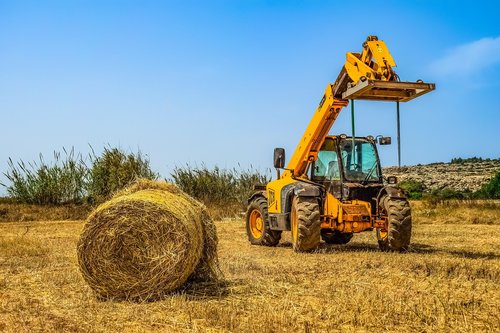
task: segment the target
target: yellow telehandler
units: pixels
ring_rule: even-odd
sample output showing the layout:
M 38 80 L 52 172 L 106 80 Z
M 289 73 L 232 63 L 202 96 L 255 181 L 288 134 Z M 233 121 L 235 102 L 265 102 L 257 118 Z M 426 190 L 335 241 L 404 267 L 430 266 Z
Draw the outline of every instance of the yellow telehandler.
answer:
M 285 169 L 285 150 L 277 147 L 274 151 L 274 166 L 277 170 L 277 178 L 266 185 L 256 186 L 256 192 L 250 197 L 246 217 L 246 228 L 249 241 L 256 245 L 274 246 L 278 244 L 283 231 L 291 231 L 294 250 L 298 252 L 314 250 L 322 240 L 331 244 L 347 244 L 355 233 L 376 229 L 379 246 L 381 250 L 405 251 L 410 243 L 412 223 L 410 206 L 405 192 L 397 187 L 395 177 L 383 177 L 376 145 L 391 144 L 391 137 L 362 137 L 328 134 L 339 113 L 351 100 L 354 132 L 354 100 L 397 101 L 398 121 L 398 156 L 399 162 L 399 102 L 406 102 L 435 89 L 435 84 L 421 82 L 401 82 L 393 69 L 396 65 L 384 42 L 375 36 L 369 36 L 365 42 L 361 53 L 347 53 L 345 63 L 334 84 L 329 84 L 308 126 Z

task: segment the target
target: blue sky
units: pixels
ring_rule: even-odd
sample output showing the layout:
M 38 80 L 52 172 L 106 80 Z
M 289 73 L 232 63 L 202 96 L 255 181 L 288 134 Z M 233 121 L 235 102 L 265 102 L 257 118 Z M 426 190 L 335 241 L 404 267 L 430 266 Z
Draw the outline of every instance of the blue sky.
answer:
M 400 1 L 368 2 L 322 1 L 10 1 L 0 0 L 0 112 L 2 125 L 0 132 L 0 172 L 7 171 L 7 158 L 35 160 L 40 152 L 49 158 L 54 150 L 69 147 L 86 154 L 91 144 L 98 152 L 106 145 L 147 153 L 154 168 L 166 176 L 173 166 L 193 163 L 233 167 L 238 165 L 263 169 L 271 167 L 273 147 L 285 147 L 290 156 L 316 107 L 327 84 L 334 81 L 345 59 L 345 51 L 359 51 L 367 35 L 376 35 L 385 40 L 398 66 L 396 70 L 402 80 L 435 82 L 438 90 L 402 106 L 402 163 L 409 164 L 448 161 L 452 158 L 478 156 L 499 159 L 500 45 L 499 1 Z M 395 107 L 393 103 L 357 102 L 356 107 L 357 135 L 396 135 Z M 345 108 L 330 133 L 350 133 L 350 112 Z M 379 147 L 383 165 L 397 164 L 397 146 Z

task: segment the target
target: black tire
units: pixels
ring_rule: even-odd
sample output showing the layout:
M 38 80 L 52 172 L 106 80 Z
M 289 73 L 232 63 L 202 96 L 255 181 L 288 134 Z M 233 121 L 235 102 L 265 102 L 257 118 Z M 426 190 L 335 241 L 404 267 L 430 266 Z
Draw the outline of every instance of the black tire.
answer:
M 281 238 L 281 231 L 271 230 L 269 226 L 268 206 L 266 198 L 260 196 L 253 199 L 249 204 L 246 215 L 246 229 L 249 242 L 254 245 L 271 246 L 276 246 L 279 242 Z M 252 228 L 250 220 L 253 212 L 259 212 L 262 218 L 262 222 L 261 235 L 259 236 L 252 233 Z
M 315 197 L 302 197 L 298 196 L 293 199 L 292 206 L 292 238 L 294 251 L 299 252 L 311 251 L 319 245 L 321 239 L 320 236 L 321 227 L 320 212 L 318 201 Z
M 388 224 L 389 224 L 387 232 L 382 232 L 377 228 L 377 236 L 379 248 L 384 251 L 406 251 L 408 248 L 410 243 L 412 226 L 411 209 L 408 200 L 399 198 L 395 199 L 386 196 L 381 199 L 382 209 L 386 212 L 388 219 Z
M 353 233 L 342 233 L 336 230 L 332 231 L 334 232 L 322 232 L 321 235 L 322 239 L 328 244 L 347 244 L 353 237 Z

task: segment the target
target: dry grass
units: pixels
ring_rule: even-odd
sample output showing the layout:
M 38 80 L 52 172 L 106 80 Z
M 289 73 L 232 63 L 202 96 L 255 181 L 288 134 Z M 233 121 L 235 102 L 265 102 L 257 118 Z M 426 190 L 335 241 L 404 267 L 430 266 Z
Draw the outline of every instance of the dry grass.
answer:
M 412 203 L 413 212 L 417 217 L 420 224 L 432 224 L 436 223 L 445 224 L 484 224 L 491 225 L 500 223 L 500 200 L 446 200 L 436 203 L 425 201 L 416 201 Z
M 0 222 L 38 221 L 45 220 L 66 220 L 85 219 L 91 211 L 92 207 L 87 205 L 74 205 L 70 204 L 66 205 L 31 205 L 15 203 L 4 203 L 0 202 Z
M 219 241 L 219 257 L 227 282 L 223 285 L 195 285 L 162 300 L 151 303 L 103 302 L 96 299 L 78 271 L 75 246 L 83 226 L 81 221 L 0 223 L 0 331 L 15 332 L 42 332 L 59 331 L 106 332 L 110 331 L 145 332 L 373 332 L 389 331 L 398 332 L 492 332 L 500 330 L 499 306 L 500 302 L 500 223 L 498 207 L 481 209 L 476 207 L 449 209 L 445 207 L 427 208 L 415 203 L 413 247 L 407 254 L 382 253 L 377 250 L 374 233 L 357 234 L 348 246 L 323 246 L 314 254 L 294 254 L 287 239 L 278 248 L 253 247 L 247 242 L 243 220 L 228 220 L 217 222 Z M 463 218 L 475 216 L 475 208 L 484 213 L 478 223 Z

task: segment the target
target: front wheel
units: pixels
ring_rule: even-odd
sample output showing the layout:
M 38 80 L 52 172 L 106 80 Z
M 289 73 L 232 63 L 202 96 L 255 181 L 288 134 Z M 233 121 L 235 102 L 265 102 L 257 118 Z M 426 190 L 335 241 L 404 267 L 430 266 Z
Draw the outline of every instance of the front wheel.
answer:
M 291 224 L 293 245 L 293 249 L 297 252 L 309 251 L 315 249 L 320 242 L 320 233 L 321 227 L 320 210 L 318 200 L 314 197 L 302 197 L 298 196 L 293 199 L 291 215 Z
M 386 196 L 381 199 L 382 209 L 386 212 L 388 219 L 388 230 L 377 229 L 377 236 L 379 248 L 384 251 L 404 251 L 408 249 L 410 243 L 412 226 L 411 209 L 408 200 L 404 199 L 393 199 L 387 196 Z
M 246 217 L 246 229 L 248 238 L 251 244 L 267 246 L 276 246 L 279 242 L 281 238 L 281 231 L 271 230 L 269 224 L 267 199 L 259 196 L 251 201 L 248 207 Z

